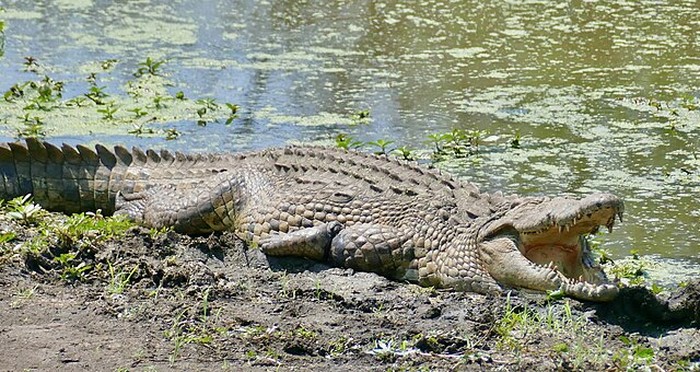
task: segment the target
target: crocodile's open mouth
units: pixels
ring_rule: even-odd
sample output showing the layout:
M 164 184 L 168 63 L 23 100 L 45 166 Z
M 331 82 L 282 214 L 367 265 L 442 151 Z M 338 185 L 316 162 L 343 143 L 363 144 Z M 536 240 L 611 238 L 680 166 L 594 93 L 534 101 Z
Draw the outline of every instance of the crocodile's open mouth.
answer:
M 617 218 L 622 219 L 622 206 L 617 204 L 601 205 L 579 214 L 572 218 L 552 219 L 541 228 L 537 230 L 519 231 L 520 243 L 520 249 L 523 255 L 531 261 L 538 264 L 554 268 L 568 278 L 588 282 L 594 284 L 601 284 L 606 280 L 596 262 L 595 257 L 589 246 L 588 237 L 597 233 L 601 226 L 605 226 L 611 232 Z

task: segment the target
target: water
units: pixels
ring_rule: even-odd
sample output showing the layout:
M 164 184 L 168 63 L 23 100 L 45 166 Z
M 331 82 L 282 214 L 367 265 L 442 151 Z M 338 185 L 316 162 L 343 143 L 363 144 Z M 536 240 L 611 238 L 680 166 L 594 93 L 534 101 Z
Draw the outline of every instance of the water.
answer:
M 21 70 L 25 56 L 35 56 L 53 79 L 66 81 L 66 98 L 85 92 L 88 66 L 113 57 L 120 60 L 114 70 L 100 79 L 110 92 L 117 92 L 146 57 L 168 60 L 163 69 L 172 85 L 170 93 L 181 90 L 189 97 L 208 97 L 242 106 L 241 117 L 232 125 L 197 126 L 192 119 L 167 123 L 184 134 L 176 141 L 165 141 L 160 135 L 141 139 L 127 133 L 128 127 L 109 126 L 64 130 L 57 127 L 51 140 L 72 142 L 115 142 L 197 150 L 245 150 L 302 141 L 331 142 L 338 133 L 346 133 L 364 141 L 382 138 L 415 148 L 429 149 L 427 135 L 456 128 L 487 130 L 478 156 L 442 165 L 486 189 L 525 194 L 583 194 L 594 191 L 614 192 L 626 200 L 626 220 L 614 233 L 601 237 L 616 258 L 632 250 L 693 264 L 700 263 L 700 112 L 691 106 L 700 104 L 700 16 L 696 1 L 661 2 L 657 1 L 419 1 L 415 2 L 329 1 L 157 1 L 56 0 L 52 1 L 4 1 L 1 16 L 6 20 L 5 55 L 0 61 L 0 90 L 34 76 Z M 16 132 L 7 113 L 0 122 L 0 135 L 8 140 Z M 360 110 L 370 110 L 370 124 L 353 125 L 351 115 Z M 508 144 L 518 133 L 522 148 L 514 149 Z

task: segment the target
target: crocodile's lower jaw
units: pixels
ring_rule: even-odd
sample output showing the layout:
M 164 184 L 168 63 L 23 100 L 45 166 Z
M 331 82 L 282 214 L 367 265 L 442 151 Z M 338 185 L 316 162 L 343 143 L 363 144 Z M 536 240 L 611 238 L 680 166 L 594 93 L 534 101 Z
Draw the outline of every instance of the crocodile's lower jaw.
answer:
M 585 271 L 583 267 L 582 254 L 582 250 L 578 242 L 575 244 L 544 244 L 525 246 L 523 248 L 523 254 L 531 261 L 540 265 L 554 265 L 556 269 L 568 278 L 578 278 L 585 275 Z
M 539 265 L 553 267 L 567 278 L 587 282 L 591 284 L 602 284 L 607 281 L 600 268 L 592 264 L 594 260 L 587 243 L 587 236 L 597 232 L 600 225 L 593 221 L 583 221 L 575 225 L 564 228 L 555 225 L 537 232 L 520 234 L 520 251 L 528 260 Z M 604 217 L 601 221 L 607 221 Z

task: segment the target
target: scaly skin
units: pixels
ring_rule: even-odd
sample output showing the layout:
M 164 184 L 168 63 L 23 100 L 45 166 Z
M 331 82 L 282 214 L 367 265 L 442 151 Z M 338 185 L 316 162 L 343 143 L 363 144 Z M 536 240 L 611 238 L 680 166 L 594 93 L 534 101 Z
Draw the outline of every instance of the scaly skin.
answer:
M 623 203 L 611 194 L 594 194 L 582 199 L 521 197 L 481 193 L 473 184 L 458 181 L 438 171 L 410 163 L 364 153 L 319 147 L 291 147 L 244 154 L 192 155 L 115 147 L 113 151 L 97 144 L 95 150 L 82 146 L 57 146 L 28 139 L 26 144 L 12 143 L 0 145 L 0 198 L 10 198 L 32 193 L 36 202 L 51 210 L 74 212 L 100 209 L 105 213 L 125 214 L 143 225 L 156 228 L 171 226 L 177 231 L 194 235 L 230 229 L 246 240 L 256 243 L 268 255 L 297 255 L 421 284 L 484 293 L 501 291 L 505 287 L 519 287 L 543 291 L 560 290 L 567 295 L 585 300 L 608 301 L 616 296 L 618 289 L 593 262 L 586 238 L 601 226 L 612 228 L 617 216 L 622 217 Z

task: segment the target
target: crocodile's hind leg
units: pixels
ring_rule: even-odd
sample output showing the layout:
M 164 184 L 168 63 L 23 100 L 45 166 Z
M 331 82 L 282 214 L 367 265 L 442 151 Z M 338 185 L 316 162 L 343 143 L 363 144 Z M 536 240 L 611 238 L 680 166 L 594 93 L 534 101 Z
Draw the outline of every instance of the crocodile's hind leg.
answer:
M 202 234 L 230 229 L 234 229 L 239 206 L 246 197 L 246 191 L 241 178 L 223 174 L 204 181 L 155 186 L 139 192 L 126 194 L 119 193 L 116 198 L 116 209 L 115 214 L 122 214 L 143 225 L 156 228 L 167 227 L 173 227 L 175 231 L 191 234 Z
M 375 224 L 357 224 L 343 228 L 338 222 L 331 222 L 285 234 L 277 234 L 260 240 L 260 246 L 264 253 L 277 256 L 288 255 L 301 256 L 319 260 L 323 259 L 337 266 L 355 269 L 361 271 L 373 272 L 395 278 L 400 278 L 405 275 L 414 258 L 413 245 L 410 235 L 404 234 L 396 228 Z

